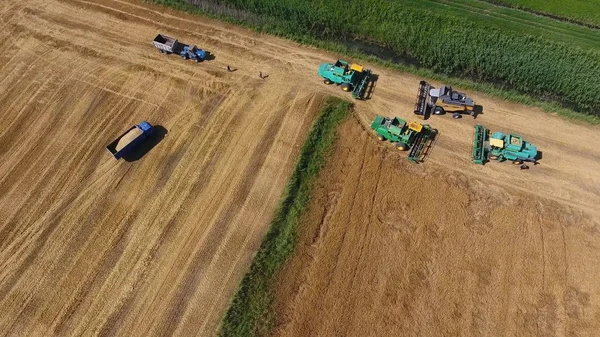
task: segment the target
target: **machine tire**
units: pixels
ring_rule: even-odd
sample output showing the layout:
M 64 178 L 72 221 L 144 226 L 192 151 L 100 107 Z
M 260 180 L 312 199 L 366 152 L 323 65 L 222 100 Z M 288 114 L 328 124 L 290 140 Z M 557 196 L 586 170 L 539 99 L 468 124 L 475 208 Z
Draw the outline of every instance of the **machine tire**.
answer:
M 164 50 L 160 49 L 159 48 L 159 52 L 162 54 L 166 53 L 165 52 Z
M 462 117 L 463 116 L 459 113 L 456 112 L 452 114 L 452 117 L 455 119 L 461 119 Z
M 378 135 L 377 138 L 379 141 L 384 141 L 385 139 L 385 137 L 381 135 Z
M 401 142 L 397 142 L 395 145 L 398 150 L 403 151 L 404 151 L 408 150 L 408 146 L 405 144 Z
M 196 58 L 194 61 L 197 63 L 201 62 L 200 61 L 200 59 Z
M 324 79 L 324 83 L 327 85 L 329 85 L 333 83 L 332 81 L 328 79 Z
M 475 111 L 474 110 L 470 110 L 469 113 L 471 116 L 475 117 L 476 115 Z
M 490 155 L 489 159 L 492 160 L 497 160 L 498 158 L 498 156 L 492 155 Z
M 346 92 L 352 91 L 351 90 L 351 85 L 347 83 L 343 83 L 341 86 L 342 90 Z
M 435 107 L 434 111 L 433 112 L 434 115 L 441 115 L 445 114 L 445 112 L 443 108 L 439 107 Z
M 523 161 L 519 159 L 515 160 L 513 162 L 514 165 L 522 165 L 523 163 Z

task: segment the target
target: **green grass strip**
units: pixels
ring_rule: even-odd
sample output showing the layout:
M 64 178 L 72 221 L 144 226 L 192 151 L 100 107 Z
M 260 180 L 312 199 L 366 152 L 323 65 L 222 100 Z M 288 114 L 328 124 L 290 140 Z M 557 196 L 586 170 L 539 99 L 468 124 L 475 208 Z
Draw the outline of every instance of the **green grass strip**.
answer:
M 294 250 L 299 219 L 309 202 L 312 188 L 319 173 L 333 147 L 337 127 L 348 114 L 353 104 L 331 96 L 325 103 L 312 127 L 302 148 L 295 168 L 289 180 L 277 210 L 259 250 L 253 259 L 249 272 L 245 275 L 233 300 L 222 322 L 219 336 L 252 336 L 261 335 L 273 328 L 274 320 L 274 315 L 271 304 L 273 299 L 272 284 L 276 274 Z

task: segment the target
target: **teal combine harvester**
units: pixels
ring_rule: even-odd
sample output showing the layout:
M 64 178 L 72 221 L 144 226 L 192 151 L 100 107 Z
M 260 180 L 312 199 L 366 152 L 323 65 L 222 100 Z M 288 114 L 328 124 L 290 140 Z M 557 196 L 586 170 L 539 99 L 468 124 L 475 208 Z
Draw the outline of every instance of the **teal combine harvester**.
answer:
M 473 152 L 473 162 L 483 165 L 487 160 L 496 160 L 500 162 L 507 160 L 511 161 L 516 165 L 521 165 L 525 162 L 531 162 L 536 163 L 538 152 L 536 146 L 524 140 L 521 136 L 513 134 L 507 134 L 500 132 L 494 132 L 490 138 L 490 131 L 481 124 L 475 124 Z
M 437 134 L 437 130 L 426 124 L 421 124 L 417 122 L 412 122 L 408 123 L 403 119 L 396 117 L 392 119 L 377 115 L 370 126 L 377 134 L 379 140 L 387 140 L 395 144 L 398 150 L 403 151 L 410 149 L 408 159 L 416 163 L 422 162 L 427 155 Z
M 319 68 L 318 75 L 323 78 L 325 84 L 334 84 L 341 85 L 342 91 L 351 91 L 354 98 L 359 99 L 363 98 L 369 84 L 369 81 L 372 75 L 371 71 L 358 64 L 350 64 L 347 62 L 339 59 L 335 64 L 327 63 L 322 63 Z

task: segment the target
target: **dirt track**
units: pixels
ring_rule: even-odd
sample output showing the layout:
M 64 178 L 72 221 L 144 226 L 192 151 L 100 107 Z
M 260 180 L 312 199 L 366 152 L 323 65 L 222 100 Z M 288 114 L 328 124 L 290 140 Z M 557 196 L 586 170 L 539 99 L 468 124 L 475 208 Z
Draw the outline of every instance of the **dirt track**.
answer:
M 0 15 L 0 157 L 0 335 L 209 335 L 213 333 L 267 226 L 315 110 L 327 93 L 348 97 L 336 87 L 325 87 L 315 74 L 318 63 L 336 56 L 272 37 L 260 35 L 216 22 L 168 11 L 136 1 L 106 0 L 23 1 L 3 0 Z M 442 133 L 429 163 L 409 168 L 419 176 L 429 171 L 458 170 L 461 177 L 477 177 L 482 183 L 550 199 L 563 205 L 577 216 L 584 212 L 597 221 L 600 211 L 600 154 L 597 127 L 577 126 L 538 111 L 477 95 L 473 98 L 486 109 L 479 120 L 493 129 L 518 131 L 543 150 L 543 164 L 521 174 L 510 165 L 473 166 L 469 159 L 473 120 L 453 121 L 449 116 L 430 120 Z M 382 69 L 374 69 L 381 76 L 372 100 L 356 104 L 359 118 L 365 125 L 377 112 L 409 117 L 419 79 Z M 165 138 L 138 161 L 115 161 L 103 147 L 143 118 L 168 130 Z M 209 50 L 216 58 L 200 65 L 157 53 L 150 42 L 159 31 Z M 572 278 L 584 272 L 600 276 L 588 260 L 568 270 Z M 590 228 L 589 250 L 597 251 L 598 224 Z M 265 81 L 258 79 L 258 70 L 270 75 Z M 591 303 L 597 303 L 598 291 L 589 294 Z M 229 65 L 240 70 L 230 73 L 224 68 Z

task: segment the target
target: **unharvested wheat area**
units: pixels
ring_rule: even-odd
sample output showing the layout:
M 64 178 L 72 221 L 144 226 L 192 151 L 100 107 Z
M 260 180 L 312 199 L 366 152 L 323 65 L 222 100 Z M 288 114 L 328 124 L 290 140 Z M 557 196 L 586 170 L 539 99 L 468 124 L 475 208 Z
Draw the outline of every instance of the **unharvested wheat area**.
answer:
M 298 247 L 278 278 L 275 305 L 278 319 L 273 335 L 280 336 L 594 336 L 600 331 L 600 288 L 598 284 L 600 249 L 598 218 L 548 199 L 468 176 L 461 172 L 430 165 L 426 168 L 409 163 L 392 148 L 382 145 L 352 116 L 339 129 L 335 150 L 322 172 L 309 207 L 301 222 Z

